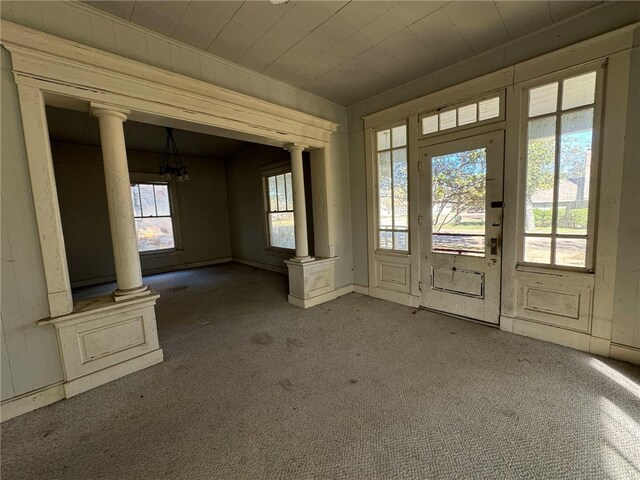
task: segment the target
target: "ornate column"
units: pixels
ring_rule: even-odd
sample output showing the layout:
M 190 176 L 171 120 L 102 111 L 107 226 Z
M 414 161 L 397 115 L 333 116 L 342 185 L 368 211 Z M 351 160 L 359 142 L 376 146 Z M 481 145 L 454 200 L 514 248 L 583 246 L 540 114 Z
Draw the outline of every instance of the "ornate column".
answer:
M 127 118 L 128 111 L 122 110 L 108 106 L 91 104 L 91 113 L 98 118 L 99 122 L 109 216 L 115 264 L 117 283 L 117 289 L 113 294 L 116 301 L 147 294 L 149 289 L 143 284 L 132 203 L 130 182 L 124 136 L 123 123 Z
M 294 221 L 295 227 L 295 246 L 296 254 L 293 261 L 302 262 L 313 260 L 309 255 L 307 229 L 306 204 L 304 185 L 304 178 L 302 156 L 303 146 L 293 144 L 288 147 L 291 157 L 292 184 L 293 190 Z

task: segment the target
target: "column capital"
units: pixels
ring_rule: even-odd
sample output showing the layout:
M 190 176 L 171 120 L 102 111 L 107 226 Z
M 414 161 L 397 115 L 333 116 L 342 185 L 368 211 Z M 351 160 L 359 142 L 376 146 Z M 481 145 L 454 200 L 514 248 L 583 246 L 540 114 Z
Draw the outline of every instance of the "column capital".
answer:
M 303 145 L 295 143 L 291 143 L 289 144 L 285 144 L 283 148 L 288 151 L 290 152 L 299 151 L 301 152 L 305 150 L 308 146 Z
M 90 104 L 90 109 L 91 115 L 96 117 L 107 116 L 114 116 L 121 119 L 123 122 L 127 120 L 127 116 L 130 114 L 130 110 L 110 105 L 92 102 Z

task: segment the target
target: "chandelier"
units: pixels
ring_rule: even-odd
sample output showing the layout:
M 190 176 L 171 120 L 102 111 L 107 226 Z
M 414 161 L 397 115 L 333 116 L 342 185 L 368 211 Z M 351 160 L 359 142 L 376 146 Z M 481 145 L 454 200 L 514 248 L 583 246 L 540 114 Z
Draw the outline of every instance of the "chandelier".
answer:
M 186 166 L 182 163 L 173 134 L 173 128 L 166 127 L 167 136 L 163 158 L 159 173 L 164 179 L 169 180 L 174 179 L 179 182 L 188 181 L 189 177 Z

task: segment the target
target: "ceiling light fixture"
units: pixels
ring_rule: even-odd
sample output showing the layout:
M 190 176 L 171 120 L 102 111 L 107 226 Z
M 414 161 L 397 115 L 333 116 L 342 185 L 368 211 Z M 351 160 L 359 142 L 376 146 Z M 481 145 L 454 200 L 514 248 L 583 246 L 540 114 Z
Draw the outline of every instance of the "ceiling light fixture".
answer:
M 173 134 L 173 128 L 166 127 L 167 136 L 162 164 L 159 170 L 159 173 L 164 179 L 169 180 L 174 179 L 179 182 L 190 180 L 187 172 L 187 168 L 182 163 Z

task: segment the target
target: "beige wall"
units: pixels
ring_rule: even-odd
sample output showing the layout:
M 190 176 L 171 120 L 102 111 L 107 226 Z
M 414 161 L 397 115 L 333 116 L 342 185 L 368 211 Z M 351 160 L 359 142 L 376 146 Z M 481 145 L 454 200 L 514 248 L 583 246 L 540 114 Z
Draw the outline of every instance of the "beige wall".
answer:
M 52 149 L 69 270 L 72 285 L 115 278 L 101 151 L 98 147 L 59 143 L 52 143 Z M 225 166 L 223 161 L 207 158 L 183 157 L 184 164 L 188 166 L 190 177 L 188 182 L 176 183 L 177 205 L 182 246 L 180 254 L 141 255 L 143 273 L 151 273 L 160 269 L 176 268 L 230 257 L 229 226 L 226 191 Z M 144 152 L 128 151 L 129 171 L 156 174 L 163 158 L 161 154 Z
M 1 287 L 0 292 L 2 338 L 1 351 L 1 396 L 2 400 L 29 392 L 63 380 L 63 376 L 54 328 L 37 326 L 37 321 L 49 316 L 47 295 L 26 157 L 16 88 L 12 77 L 9 53 L 2 47 L 1 52 L 1 154 L 0 177 L 2 242 L 1 247 Z

